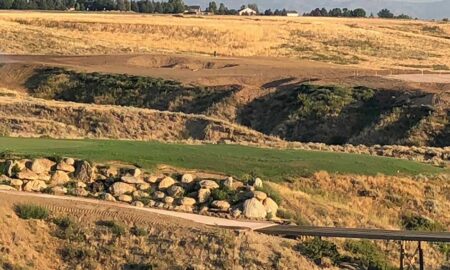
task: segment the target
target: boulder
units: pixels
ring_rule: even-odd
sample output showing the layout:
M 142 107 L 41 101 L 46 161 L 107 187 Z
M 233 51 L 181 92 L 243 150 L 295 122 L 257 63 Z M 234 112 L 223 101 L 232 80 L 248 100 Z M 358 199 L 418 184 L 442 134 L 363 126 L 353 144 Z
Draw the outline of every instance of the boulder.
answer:
M 19 190 L 21 190 L 22 189 L 23 181 L 18 179 L 13 179 L 10 181 L 10 185 Z
M 51 188 L 51 191 L 53 194 L 60 195 L 66 194 L 68 192 L 67 188 L 59 186 L 55 186 Z
M 123 194 L 118 196 L 118 200 L 124 202 L 132 202 L 133 199 L 132 196 L 126 195 L 127 194 Z
M 146 192 L 139 190 L 135 191 L 134 191 L 132 195 L 133 195 L 133 198 L 147 198 L 151 196 Z
M 117 167 L 113 166 L 100 166 L 102 167 L 97 167 L 97 169 L 101 175 L 105 176 L 106 177 L 117 177 L 118 173 L 119 173 Z
M 148 207 L 154 207 L 156 203 L 154 200 L 149 200 L 147 204 Z
M 70 181 L 70 178 L 66 172 L 60 170 L 56 170 L 52 175 L 50 179 L 50 186 L 64 185 L 65 184 Z
M 172 204 L 174 202 L 174 198 L 169 196 L 166 196 L 164 199 L 164 203 L 168 204 Z
M 86 189 L 80 187 L 76 188 L 73 192 L 73 195 L 81 197 L 85 197 L 89 195 L 89 193 Z
M 263 187 L 263 183 L 261 179 L 259 178 L 255 178 L 253 183 L 253 187 L 257 188 L 261 188 Z
M 143 180 L 134 176 L 122 176 L 121 179 L 121 181 L 126 183 L 133 184 L 137 184 L 146 183 Z
M 130 169 L 129 172 L 131 176 L 135 177 L 139 177 L 141 175 L 142 171 L 138 168 L 132 168 L 134 169 Z
M 165 195 L 165 193 L 161 191 L 157 191 L 153 193 L 153 198 L 159 200 L 160 200 L 164 199 Z
M 194 181 L 194 178 L 192 174 L 183 174 L 181 180 L 182 183 L 188 184 Z
M 45 182 L 41 180 L 34 180 L 27 182 L 23 188 L 24 191 L 29 191 L 27 192 L 34 191 L 38 191 L 38 192 L 46 188 L 47 188 L 47 186 Z
M 215 189 L 219 188 L 219 186 L 216 181 L 210 180 L 203 180 L 199 182 L 200 188 L 208 189 L 212 190 L 210 189 Z
M 116 182 L 110 187 L 110 191 L 114 196 L 118 196 L 123 194 L 126 193 L 131 193 L 136 190 L 134 186 L 133 185 L 121 182 Z
M 38 174 L 41 174 L 50 172 L 52 168 L 55 164 L 56 163 L 48 159 L 44 159 L 42 158 L 40 159 L 35 159 L 31 162 L 30 169 L 32 171 Z
M 79 160 L 75 162 L 75 168 L 74 177 L 78 180 L 84 182 L 90 182 L 93 180 L 94 172 L 94 171 L 90 163 L 86 161 L 82 160 Z
M 140 207 L 144 207 L 144 203 L 143 203 L 140 201 L 133 201 L 132 204 L 133 206 Z
M 149 190 L 151 188 L 150 184 L 146 183 L 141 183 L 143 184 L 139 184 L 138 187 L 139 190 Z
M 242 212 L 240 209 L 237 208 L 233 210 L 232 213 L 232 217 L 235 218 L 239 218 L 241 216 Z
M 16 176 L 18 179 L 27 180 L 39 180 L 40 176 L 36 173 L 31 170 L 26 168 L 26 169 L 23 170 L 17 173 Z
M 64 161 L 66 164 L 73 166 L 75 164 L 75 160 L 72 158 L 65 158 Z
M 216 200 L 211 203 L 211 207 L 218 209 L 221 211 L 228 211 L 230 207 L 230 205 L 227 201 L 223 200 Z
M 4 169 L 3 173 L 9 177 L 13 177 L 17 172 L 21 170 L 17 164 L 17 162 L 12 160 L 8 160 L 5 162 Z
M 211 194 L 211 191 L 209 189 L 203 188 L 198 191 L 198 201 L 199 203 L 203 203 L 207 202 Z
M 185 191 L 183 187 L 174 185 L 167 189 L 167 193 L 168 195 L 176 198 L 181 197 L 184 195 Z
M 254 197 L 261 201 L 265 200 L 267 198 L 267 194 L 261 191 L 254 191 L 253 194 Z
M 144 178 L 145 181 L 151 184 L 157 183 L 158 181 L 158 177 L 156 176 L 148 176 Z
M 272 199 L 268 197 L 263 201 L 263 205 L 266 210 L 266 212 L 271 214 L 274 218 L 275 217 L 277 213 L 278 207 L 277 203 Z
M 96 181 L 90 184 L 90 189 L 91 191 L 96 193 L 100 192 L 104 192 L 106 189 L 105 183 L 102 181 Z
M 196 200 L 193 198 L 188 197 L 184 197 L 182 198 L 181 198 L 179 202 L 181 204 L 179 205 L 188 206 L 192 206 L 196 204 Z
M 262 203 L 257 199 L 256 198 L 252 198 L 246 200 L 243 205 L 243 215 L 248 218 L 265 218 L 267 214 L 266 210 Z
M 75 169 L 73 165 L 70 165 L 65 162 L 65 161 L 61 161 L 57 164 L 56 169 L 58 170 L 70 173 L 75 171 Z
M 233 179 L 232 177 L 228 177 L 228 178 L 224 180 L 223 185 L 228 188 L 231 189 L 233 189 Z
M 17 190 L 13 187 L 8 185 L 0 184 L 0 190 L 13 191 Z
M 166 177 L 162 179 L 159 183 L 158 188 L 161 189 L 166 189 L 170 187 L 176 183 L 174 179 L 170 177 Z
M 110 201 L 114 202 L 117 200 L 114 197 L 114 196 L 109 193 L 104 192 L 106 193 L 101 193 L 99 197 L 101 197 L 99 198 L 106 201 Z

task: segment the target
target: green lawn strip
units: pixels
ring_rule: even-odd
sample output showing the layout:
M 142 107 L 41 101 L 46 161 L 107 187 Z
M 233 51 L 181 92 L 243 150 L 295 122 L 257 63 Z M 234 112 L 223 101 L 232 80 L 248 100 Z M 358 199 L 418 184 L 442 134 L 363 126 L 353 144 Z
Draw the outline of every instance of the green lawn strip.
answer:
M 238 177 L 252 173 L 263 178 L 278 181 L 291 177 L 306 176 L 320 170 L 324 170 L 332 173 L 372 175 L 379 173 L 387 175 L 403 174 L 408 175 L 446 173 L 448 170 L 421 163 L 397 159 L 363 155 L 313 151 L 267 149 L 234 145 L 190 145 L 155 142 L 104 140 L 64 140 L 29 138 L 16 138 L 0 137 L 0 151 L 8 150 L 18 154 L 33 156 L 69 156 L 102 162 L 112 160 L 134 163 L 146 169 L 151 169 L 160 164 L 164 164 L 183 168 L 205 170 L 224 173 Z

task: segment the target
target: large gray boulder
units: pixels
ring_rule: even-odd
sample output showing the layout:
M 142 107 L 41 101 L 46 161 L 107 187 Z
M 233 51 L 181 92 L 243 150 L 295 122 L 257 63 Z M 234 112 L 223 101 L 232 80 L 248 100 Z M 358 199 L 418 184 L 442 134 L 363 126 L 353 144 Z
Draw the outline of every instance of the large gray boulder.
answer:
M 246 217 L 249 218 L 265 218 L 267 214 L 266 210 L 262 203 L 257 199 L 256 198 L 252 198 L 246 200 L 243 205 L 243 210 L 242 214 Z
M 92 181 L 92 179 L 93 181 L 94 171 L 90 163 L 86 161 L 82 160 L 79 160 L 75 162 L 75 170 L 74 175 L 77 180 L 88 183 Z

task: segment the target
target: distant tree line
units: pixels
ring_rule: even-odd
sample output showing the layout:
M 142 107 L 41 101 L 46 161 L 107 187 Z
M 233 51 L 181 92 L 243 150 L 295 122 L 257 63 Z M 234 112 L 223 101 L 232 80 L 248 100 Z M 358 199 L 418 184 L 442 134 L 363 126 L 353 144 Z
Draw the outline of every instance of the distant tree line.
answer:
M 303 16 L 308 16 L 331 17 L 367 17 L 367 13 L 363 8 L 358 8 L 353 10 L 345 8 L 341 9 L 342 8 L 335 8 L 328 10 L 325 8 L 317 8 L 308 13 L 304 13 Z M 379 18 L 384 18 L 407 19 L 411 19 L 411 17 L 405 14 L 395 15 L 388 9 L 383 9 L 377 13 Z M 370 13 L 369 17 L 374 17 L 374 15 Z
M 291 10 L 281 9 L 283 10 L 276 9 L 273 11 L 270 9 L 268 9 L 264 11 L 264 15 L 269 16 L 285 16 L 289 13 L 297 13 L 297 11 Z

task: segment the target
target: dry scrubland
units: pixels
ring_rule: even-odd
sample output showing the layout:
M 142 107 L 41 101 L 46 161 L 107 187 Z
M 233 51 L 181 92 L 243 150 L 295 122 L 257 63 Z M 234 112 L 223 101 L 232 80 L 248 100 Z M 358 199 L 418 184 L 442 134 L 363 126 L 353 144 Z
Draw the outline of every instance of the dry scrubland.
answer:
M 436 22 L 366 19 L 302 18 L 227 17 L 211 16 L 164 16 L 124 14 L 59 13 L 22 12 L 0 12 L 0 51 L 5 53 L 22 54 L 64 54 L 68 55 L 91 54 L 144 53 L 159 51 L 164 52 L 181 52 L 211 54 L 216 50 L 220 55 L 231 56 L 265 56 L 278 57 L 283 56 L 308 59 L 341 64 L 354 64 L 362 67 L 446 69 L 450 68 L 450 24 Z

